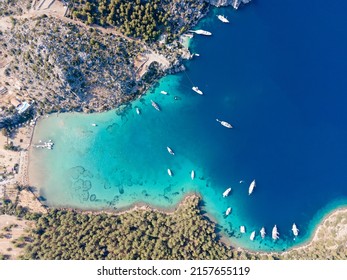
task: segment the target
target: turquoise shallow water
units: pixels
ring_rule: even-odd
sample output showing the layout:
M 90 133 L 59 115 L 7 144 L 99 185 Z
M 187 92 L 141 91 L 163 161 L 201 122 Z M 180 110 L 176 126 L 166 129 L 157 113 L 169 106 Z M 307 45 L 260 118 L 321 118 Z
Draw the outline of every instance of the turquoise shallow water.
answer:
M 347 64 L 345 53 L 347 45 L 347 35 L 343 28 L 347 20 L 343 13 L 343 4 L 330 3 L 329 7 L 316 3 L 301 3 L 301 9 L 289 9 L 292 1 L 256 1 L 235 13 L 231 8 L 214 9 L 200 26 L 214 33 L 212 37 L 195 37 L 192 42 L 192 51 L 200 53 L 199 57 L 187 63 L 187 72 L 165 77 L 146 96 L 116 110 L 101 114 L 70 114 L 52 115 L 40 121 L 33 141 L 52 139 L 56 144 L 52 151 L 34 149 L 31 154 L 30 177 L 33 184 L 41 187 L 42 196 L 46 198 L 49 205 L 85 208 L 122 208 L 137 202 L 144 202 L 158 207 L 173 208 L 188 192 L 199 192 L 202 196 L 206 212 L 213 216 L 232 242 L 250 249 L 265 250 L 282 250 L 305 242 L 324 215 L 337 207 L 347 205 L 346 173 L 347 114 L 345 109 L 347 84 L 344 75 Z M 269 234 L 275 223 L 279 229 L 281 239 L 274 243 L 269 236 L 261 241 L 258 232 L 263 225 Z M 223 13 L 232 21 L 228 26 L 216 20 L 215 13 Z M 216 117 L 234 124 L 234 129 L 228 130 L 215 121 Z M 300 237 L 294 240 L 290 230 L 294 221 L 300 229 Z M 205 92 L 201 97 L 191 90 L 191 80 Z M 257 179 L 257 187 L 252 195 L 248 196 L 248 186 L 253 179 Z M 223 191 L 230 186 L 233 190 L 229 198 L 222 198 Z M 158 103 L 163 111 L 157 112 L 150 104 L 151 99 Z M 249 241 L 249 235 L 252 230 L 258 230 L 255 242 Z M 240 236 L 239 225 L 246 225 L 247 234 Z M 224 213 L 229 206 L 233 209 L 231 215 L 225 218 Z M 174 148 L 175 156 L 168 154 L 166 146 Z M 195 170 L 197 179 L 191 180 L 190 171 Z M 167 168 L 173 171 L 174 177 L 168 177 Z M 160 94 L 161 89 L 169 92 L 167 96 Z M 140 107 L 141 115 L 136 114 L 135 107 Z

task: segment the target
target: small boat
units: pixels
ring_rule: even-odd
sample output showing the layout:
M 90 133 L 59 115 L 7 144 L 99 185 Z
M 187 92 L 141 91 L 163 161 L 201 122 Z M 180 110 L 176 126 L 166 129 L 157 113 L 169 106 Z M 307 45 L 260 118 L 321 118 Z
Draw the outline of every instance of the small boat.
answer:
M 160 93 L 165 95 L 169 94 L 167 92 L 162 90 Z
M 169 169 L 167 169 L 168 174 L 171 178 L 173 175 L 173 174 L 171 170 Z
M 225 121 L 222 121 L 218 119 L 215 120 L 218 122 L 223 126 L 229 128 L 233 128 L 232 125 Z
M 299 231 L 295 223 L 294 224 L 293 222 L 292 231 L 295 237 L 297 237 L 299 233 Z
M 245 226 L 240 226 L 240 231 L 241 233 L 245 233 L 246 231 Z
M 223 193 L 223 197 L 227 197 L 230 193 L 231 192 L 231 188 L 226 189 Z
M 227 208 L 227 209 L 225 213 L 226 217 L 227 216 L 231 213 L 231 207 Z
M 253 231 L 250 236 L 250 240 L 253 241 L 255 237 L 256 232 L 254 231 Z
M 200 30 L 189 30 L 189 31 L 199 35 L 211 36 L 212 34 L 211 32 L 199 29 Z
M 265 229 L 263 226 L 260 231 L 261 238 L 264 239 L 264 238 L 266 234 Z
M 273 228 L 272 233 L 272 239 L 276 240 L 279 239 L 279 235 L 276 224 Z
M 242 180 L 239 181 L 240 184 L 245 182 Z
M 195 177 L 195 173 L 193 169 L 191 172 L 191 178 L 193 181 Z
M 256 181 L 254 180 L 253 180 L 250 185 L 249 188 L 249 195 L 252 194 L 253 191 L 256 185 Z
M 194 86 L 193 88 L 192 86 L 192 90 L 201 95 L 203 95 L 203 93 L 198 87 Z
M 158 111 L 160 111 L 160 109 L 159 105 L 152 100 L 151 99 L 151 103 L 154 108 Z
M 90 124 L 95 127 L 98 125 L 94 123 Z
M 197 53 L 194 53 L 194 57 L 195 56 L 199 57 L 201 55 Z
M 142 113 L 141 112 L 139 108 L 137 106 L 136 108 L 136 112 L 138 115 Z
M 233 0 L 232 5 L 234 9 L 238 9 L 239 5 L 240 7 L 241 0 Z
M 167 147 L 168 152 L 172 155 L 174 155 L 174 154 L 173 150 L 169 147 Z
M 221 15 L 217 15 L 217 18 L 224 23 L 229 23 L 229 21 L 225 16 Z

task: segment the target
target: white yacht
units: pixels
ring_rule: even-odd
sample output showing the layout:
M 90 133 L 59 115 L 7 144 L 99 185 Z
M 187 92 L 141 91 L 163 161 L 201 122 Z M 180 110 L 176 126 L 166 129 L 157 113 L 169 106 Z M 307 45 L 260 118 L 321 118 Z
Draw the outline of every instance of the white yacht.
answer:
M 227 197 L 230 193 L 231 192 L 231 188 L 230 187 L 223 192 L 223 197 Z
M 241 233 L 245 233 L 246 231 L 245 226 L 240 226 L 240 231 Z
M 266 234 L 265 228 L 263 226 L 260 231 L 261 238 L 264 239 L 264 238 Z
M 173 150 L 169 147 L 167 147 L 168 152 L 172 155 L 174 155 L 174 154 Z
M 233 128 L 231 124 L 225 121 L 222 121 L 218 119 L 215 120 L 218 122 L 223 126 L 227 128 Z
M 171 178 L 173 176 L 172 171 L 169 169 L 167 169 L 168 174 Z
M 233 0 L 232 5 L 234 9 L 238 9 L 239 5 L 240 7 L 241 1 L 242 0 Z
M 169 94 L 167 92 L 162 90 L 160 93 L 165 95 Z
M 253 180 L 250 185 L 249 188 L 249 195 L 252 194 L 253 191 L 256 185 L 256 181 L 254 180 Z
M 139 116 L 141 114 L 140 110 L 137 106 L 136 108 L 136 112 Z
M 196 86 L 194 86 L 193 88 L 192 86 L 192 90 L 201 95 L 203 95 L 203 92 Z
M 211 36 L 212 34 L 211 32 L 199 29 L 200 30 L 191 30 L 189 31 L 199 35 Z
M 198 53 L 194 53 L 194 57 L 195 56 L 199 57 L 201 55 Z
M 275 225 L 272 230 L 272 239 L 276 240 L 279 239 L 279 232 L 278 234 L 277 226 Z
M 226 212 L 225 213 L 227 217 L 231 212 L 231 207 L 227 208 Z
M 160 109 L 159 105 L 152 100 L 151 99 L 151 103 L 154 108 L 158 111 L 160 111 Z
M 193 169 L 191 172 L 191 178 L 193 181 L 195 177 L 195 173 Z
M 297 227 L 295 223 L 293 223 L 292 230 L 293 233 L 295 237 L 297 237 L 299 233 L 299 229 Z
M 229 21 L 225 16 L 221 15 L 217 15 L 217 18 L 224 23 L 229 23 Z
M 255 237 L 256 232 L 254 231 L 253 231 L 250 236 L 250 240 L 252 240 L 253 241 Z

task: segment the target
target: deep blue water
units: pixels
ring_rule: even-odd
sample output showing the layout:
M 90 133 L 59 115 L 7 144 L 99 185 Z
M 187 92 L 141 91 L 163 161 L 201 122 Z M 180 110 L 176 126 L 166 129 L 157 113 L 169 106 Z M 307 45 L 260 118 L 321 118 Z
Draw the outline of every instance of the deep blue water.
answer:
M 206 209 L 227 232 L 234 231 L 231 241 L 251 249 L 281 250 L 306 241 L 322 216 L 336 207 L 347 204 L 347 146 L 347 112 L 344 108 L 347 103 L 346 65 L 347 33 L 346 2 L 302 1 L 296 7 L 291 0 L 254 1 L 236 12 L 230 7 L 211 10 L 209 16 L 200 23 L 199 27 L 213 32 L 211 37 L 195 36 L 190 48 L 201 55 L 186 63 L 187 71 L 176 75 L 163 78 L 158 86 L 121 113 L 112 111 L 105 114 L 89 115 L 67 115 L 42 121 L 35 138 L 53 138 L 57 145 L 48 155 L 41 151 L 34 152 L 33 161 L 36 168 L 45 168 L 45 179 L 39 179 L 44 194 L 52 204 L 65 204 L 54 200 L 64 184 L 68 170 L 79 165 L 91 172 L 92 192 L 103 198 L 97 207 L 103 207 L 116 196 L 116 205 L 122 207 L 137 201 L 142 201 L 163 207 L 171 207 L 189 191 L 199 191 L 202 195 Z M 269 234 L 275 223 L 278 227 L 281 239 L 275 243 L 268 236 L 264 242 L 257 236 L 254 242 L 249 241 L 249 233 L 264 226 Z M 293 221 L 299 226 L 301 237 L 294 242 L 290 231 Z M 228 121 L 235 127 L 229 131 L 215 121 L 216 117 Z M 253 195 L 247 196 L 248 185 L 254 178 L 258 183 Z M 215 17 L 219 12 L 230 19 L 230 24 L 223 24 Z M 164 109 L 160 113 L 155 111 L 149 103 L 152 98 Z M 225 200 L 220 195 L 228 186 L 232 187 L 232 195 Z M 196 95 L 191 89 L 191 81 L 204 92 L 203 96 Z M 176 157 L 170 157 L 164 148 L 169 145 L 175 149 Z M 247 234 L 242 237 L 238 233 L 240 224 L 246 226 Z M 229 205 L 234 209 L 227 219 L 222 214 Z M 191 182 L 189 175 L 193 168 L 197 173 L 197 179 Z M 165 170 L 171 167 L 175 177 L 169 178 Z M 138 105 L 143 112 L 138 117 L 133 109 Z M 170 91 L 168 96 L 159 95 L 160 90 Z M 90 128 L 92 121 L 99 124 L 97 128 Z M 55 132 L 46 128 L 58 126 Z M 180 100 L 173 100 L 175 94 Z M 56 171 L 62 166 L 61 173 Z

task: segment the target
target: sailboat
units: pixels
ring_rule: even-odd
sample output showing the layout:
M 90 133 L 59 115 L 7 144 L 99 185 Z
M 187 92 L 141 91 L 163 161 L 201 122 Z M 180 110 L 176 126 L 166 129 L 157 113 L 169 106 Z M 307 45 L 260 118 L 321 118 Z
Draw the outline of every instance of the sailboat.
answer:
M 256 181 L 254 180 L 253 180 L 250 185 L 249 188 L 249 195 L 252 194 L 253 191 L 256 185 Z
M 218 119 L 215 120 L 218 122 L 223 126 L 227 128 L 233 128 L 231 124 L 225 121 L 222 121 Z

